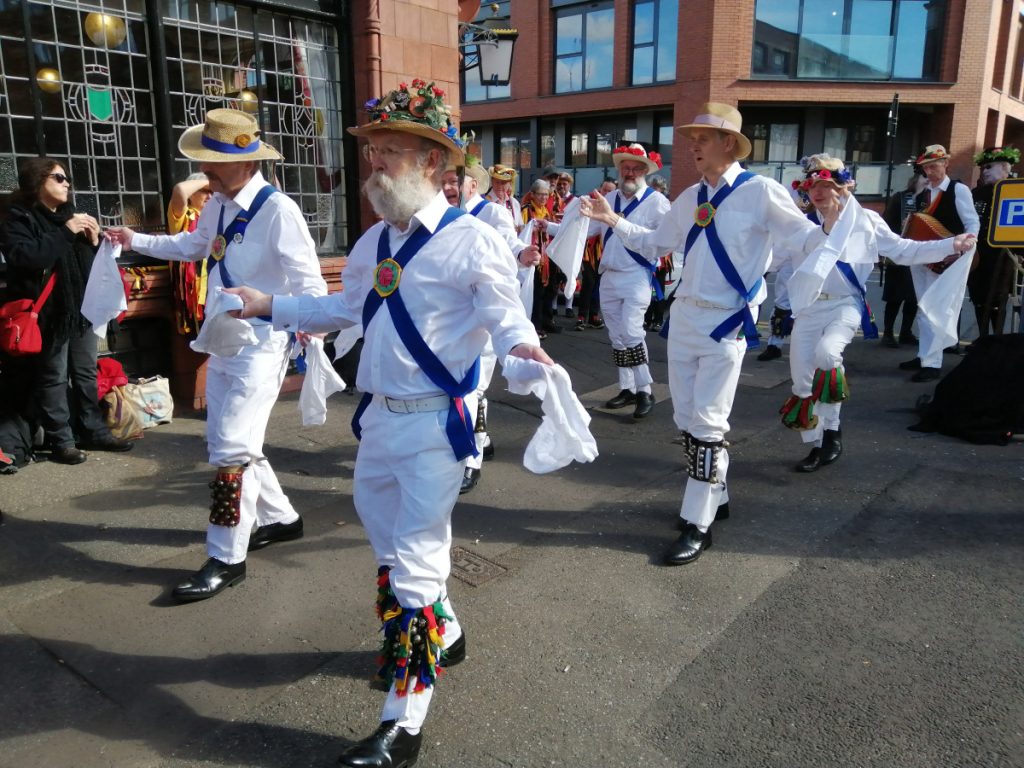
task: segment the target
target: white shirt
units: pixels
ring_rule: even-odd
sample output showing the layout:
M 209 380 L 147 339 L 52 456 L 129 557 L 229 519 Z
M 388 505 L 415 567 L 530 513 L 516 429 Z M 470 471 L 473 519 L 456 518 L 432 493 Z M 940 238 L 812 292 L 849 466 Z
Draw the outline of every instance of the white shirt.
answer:
M 509 246 L 515 257 L 528 245 L 518 238 L 511 212 L 501 204 L 486 200 L 478 194 L 471 199 L 465 202 L 463 206 L 466 211 L 471 213 L 480 202 L 488 202 L 476 216 L 480 221 L 493 227 Z
M 825 234 L 797 208 L 788 190 L 772 179 L 756 175 L 730 194 L 714 217 L 717 233 L 744 285 L 749 291 L 767 270 L 773 246 L 785 246 L 803 253 L 810 252 L 825 240 Z M 620 218 L 614 229 L 631 250 L 653 249 L 655 253 L 684 252 L 686 236 L 694 224 L 699 184 L 707 183 L 703 180 L 686 190 L 675 200 L 655 231 Z M 727 281 L 715 260 L 705 234 L 700 234 L 684 262 L 677 292 L 677 297 L 699 299 L 727 309 L 740 309 L 745 301 Z M 716 186 L 708 190 L 708 200 L 726 184 L 732 185 L 743 169 L 734 162 L 724 173 Z M 763 282 L 751 304 L 758 305 L 766 299 L 767 292 Z
M 514 197 L 510 197 L 505 201 L 500 201 L 491 193 L 486 196 L 487 199 L 502 207 L 510 213 L 513 219 L 514 225 L 517 231 L 521 230 L 524 226 L 520 202 Z
M 282 192 L 270 196 L 246 227 L 242 243 L 229 242 L 224 262 L 231 281 L 237 286 L 247 285 L 269 294 L 322 296 L 327 293 L 327 286 L 322 276 L 315 246 L 301 211 L 293 200 Z M 233 199 L 218 193 L 204 206 L 195 230 L 170 236 L 136 233 L 132 239 L 132 248 L 140 253 L 169 261 L 196 261 L 209 257 L 211 244 L 217 233 L 218 221 L 223 207 L 223 225 L 226 229 L 239 212 L 248 208 L 257 194 L 267 183 L 258 171 Z M 218 264 L 209 270 L 207 316 L 216 314 L 216 287 L 223 285 Z M 253 317 L 249 322 L 255 326 L 266 322 Z
M 492 228 L 464 214 L 431 238 L 402 271 L 399 290 L 409 313 L 424 340 L 454 378 L 460 382 L 483 349 L 489 333 L 499 360 L 519 343 L 539 344 L 538 337 L 520 302 L 515 263 L 507 246 Z M 379 238 L 386 225 L 379 221 L 354 244 L 343 275 L 346 290 L 326 297 L 274 297 L 273 309 L 274 327 L 285 330 L 328 331 L 361 323 L 363 303 L 373 288 Z M 385 300 L 364 331 L 364 344 L 357 376 L 357 386 L 365 392 L 401 399 L 418 399 L 443 393 L 424 373 L 400 339 Z M 440 193 L 415 215 L 404 232 L 391 225 L 387 231 L 391 252 L 394 256 L 420 224 L 433 233 L 449 205 Z
M 980 220 L 974 205 L 973 198 L 970 190 L 966 184 L 958 183 L 954 188 L 954 199 L 956 211 L 965 228 L 964 232 L 978 235 L 980 229 Z M 938 186 L 927 185 L 926 189 L 930 192 L 930 200 L 934 200 L 936 195 L 940 191 L 944 193 L 948 190 L 951 180 L 947 175 Z
M 637 263 L 627 252 L 625 245 L 615 228 L 612 236 L 607 239 L 602 250 L 599 271 L 603 274 L 608 271 L 618 271 L 623 272 L 638 271 L 649 278 L 649 271 Z M 628 222 L 650 230 L 656 229 L 671 208 L 671 202 L 657 190 L 653 190 L 629 215 Z M 643 184 L 632 198 L 627 198 L 618 188 L 604 195 L 613 211 L 618 198 L 620 216 L 633 201 L 642 197 L 648 188 Z M 630 247 L 653 265 L 671 249 L 659 250 L 651 244 L 645 243 L 641 248 Z M 592 221 L 588 230 L 587 238 L 600 235 L 603 239 L 608 228 L 603 222 Z

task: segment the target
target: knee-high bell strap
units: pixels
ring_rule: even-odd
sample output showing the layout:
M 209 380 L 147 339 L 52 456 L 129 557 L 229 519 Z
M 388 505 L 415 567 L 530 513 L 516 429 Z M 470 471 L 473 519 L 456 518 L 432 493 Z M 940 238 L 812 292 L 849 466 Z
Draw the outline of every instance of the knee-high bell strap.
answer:
M 400 288 L 400 275 L 419 250 L 438 232 L 465 212 L 457 208 L 449 207 L 432 234 L 422 225 L 417 228 L 392 259 L 389 241 L 389 226 L 383 228 L 378 243 L 378 266 L 389 260 L 399 269 L 388 269 L 388 285 L 375 285 L 364 302 L 362 323 L 365 330 L 378 310 L 385 302 L 399 336 L 413 358 L 430 380 L 448 395 L 450 402 L 446 426 L 446 432 L 457 460 L 478 455 L 474 435 L 474 421 L 464 401 L 465 396 L 476 390 L 479 376 L 479 357 L 475 361 L 461 381 L 455 379 L 427 344 L 418 330 L 402 298 Z M 359 420 L 372 398 L 372 393 L 365 393 L 353 417 L 352 427 L 357 439 L 362 435 Z M 381 284 L 383 278 L 374 281 Z
M 384 634 L 379 662 L 378 677 L 390 686 L 393 682 L 396 695 L 401 697 L 411 693 L 419 693 L 432 686 L 442 672 L 439 665 L 446 622 L 452 618 L 445 611 L 441 600 L 431 605 L 416 609 L 397 607 L 388 613 L 382 630 Z

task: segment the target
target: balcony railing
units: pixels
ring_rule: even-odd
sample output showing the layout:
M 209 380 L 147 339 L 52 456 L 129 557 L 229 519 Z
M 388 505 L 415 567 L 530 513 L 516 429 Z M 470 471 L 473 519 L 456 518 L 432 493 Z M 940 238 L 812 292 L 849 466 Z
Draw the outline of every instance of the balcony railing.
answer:
M 855 193 L 860 197 L 885 197 L 887 192 L 886 188 L 888 177 L 889 163 L 853 163 L 848 166 L 856 181 Z M 797 162 L 772 162 L 770 163 L 749 163 L 748 169 L 758 174 L 775 179 L 789 189 L 794 180 L 802 180 L 804 176 L 803 167 Z M 893 164 L 892 169 L 891 192 L 897 192 L 904 189 L 913 173 L 912 166 L 905 164 Z

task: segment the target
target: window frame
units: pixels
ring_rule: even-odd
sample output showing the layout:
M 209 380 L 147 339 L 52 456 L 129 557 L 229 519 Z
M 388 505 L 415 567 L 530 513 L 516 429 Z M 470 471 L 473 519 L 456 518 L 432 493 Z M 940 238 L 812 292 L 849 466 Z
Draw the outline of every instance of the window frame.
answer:
M 552 44 L 553 48 L 552 69 L 552 93 L 558 95 L 580 93 L 588 91 L 608 89 L 614 87 L 614 60 L 612 68 L 612 77 L 608 83 L 590 87 L 587 86 L 586 66 L 587 58 L 587 18 L 593 13 L 601 11 L 612 11 L 612 27 L 614 27 L 615 0 L 596 0 L 591 2 L 552 4 Z M 579 51 L 559 54 L 558 25 L 560 19 L 570 17 L 576 15 L 580 15 L 582 26 Z M 580 58 L 583 82 L 579 88 L 559 91 L 558 74 L 559 61 L 571 58 Z

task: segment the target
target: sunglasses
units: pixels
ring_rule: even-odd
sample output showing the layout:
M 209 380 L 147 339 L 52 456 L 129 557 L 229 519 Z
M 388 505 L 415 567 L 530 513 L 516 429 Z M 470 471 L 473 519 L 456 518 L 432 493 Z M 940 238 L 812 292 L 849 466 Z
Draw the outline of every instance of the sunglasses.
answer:
M 49 178 L 53 178 L 58 184 L 62 184 L 66 182 L 70 187 L 72 183 L 71 178 L 62 173 L 51 173 L 46 176 Z

